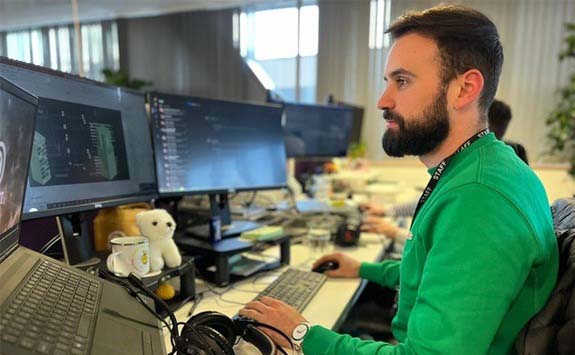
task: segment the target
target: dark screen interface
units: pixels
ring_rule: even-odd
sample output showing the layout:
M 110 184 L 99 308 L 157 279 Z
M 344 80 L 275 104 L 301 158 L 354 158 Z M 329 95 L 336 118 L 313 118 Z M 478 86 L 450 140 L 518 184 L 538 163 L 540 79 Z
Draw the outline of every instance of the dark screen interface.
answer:
M 329 106 L 321 106 L 287 103 L 284 106 L 285 124 L 284 122 L 286 150 L 288 157 L 340 157 L 346 155 L 350 141 L 353 121 L 353 114 L 352 109 L 348 108 Z
M 157 172 L 160 193 L 175 193 L 182 192 L 195 193 L 280 187 L 286 185 L 286 159 L 281 120 L 282 109 L 278 107 L 152 93 L 150 98 Z
M 102 182 L 129 179 L 129 174 L 120 111 L 48 99 L 40 99 L 37 114 L 38 119 L 30 167 L 30 187 Z
M 24 205 L 24 218 L 33 218 L 67 213 L 72 210 L 89 210 L 99 206 L 116 205 L 125 201 L 148 200 L 157 193 L 151 136 L 145 108 L 145 98 L 143 94 L 99 84 L 45 69 L 26 65 L 11 65 L 0 61 L 0 74 L 39 98 L 38 110 L 30 170 Z
M 5 91 L 0 88 L 0 236 L 19 223 L 24 195 L 25 182 L 28 165 L 29 154 L 34 128 L 34 116 L 35 106 Z

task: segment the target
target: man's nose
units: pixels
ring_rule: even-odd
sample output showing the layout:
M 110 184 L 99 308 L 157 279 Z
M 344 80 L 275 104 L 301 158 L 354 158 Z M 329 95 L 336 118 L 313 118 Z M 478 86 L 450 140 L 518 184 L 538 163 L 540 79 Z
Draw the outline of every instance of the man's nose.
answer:
M 378 109 L 383 110 L 388 109 L 392 109 L 395 107 L 395 103 L 392 97 L 392 95 L 391 91 L 388 87 L 383 93 L 378 101 L 377 105 Z

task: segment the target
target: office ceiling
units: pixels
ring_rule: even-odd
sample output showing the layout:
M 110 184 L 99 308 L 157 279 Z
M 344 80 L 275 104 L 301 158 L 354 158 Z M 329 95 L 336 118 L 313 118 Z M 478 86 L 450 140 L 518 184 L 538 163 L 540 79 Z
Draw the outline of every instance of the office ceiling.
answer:
M 274 1 L 275 0 L 78 0 L 78 13 L 81 21 L 91 21 L 107 19 L 150 16 L 183 11 L 221 9 Z M 72 22 L 72 0 L 0 0 L 0 31 L 11 30 Z

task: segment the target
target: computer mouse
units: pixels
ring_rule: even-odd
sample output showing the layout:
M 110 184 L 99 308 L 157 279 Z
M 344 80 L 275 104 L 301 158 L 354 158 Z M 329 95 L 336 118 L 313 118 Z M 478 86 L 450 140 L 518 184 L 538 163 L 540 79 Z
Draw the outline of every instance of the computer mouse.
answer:
M 336 269 L 339 267 L 339 263 L 337 261 L 329 260 L 322 263 L 316 267 L 312 269 L 313 272 L 324 273 L 327 271 Z

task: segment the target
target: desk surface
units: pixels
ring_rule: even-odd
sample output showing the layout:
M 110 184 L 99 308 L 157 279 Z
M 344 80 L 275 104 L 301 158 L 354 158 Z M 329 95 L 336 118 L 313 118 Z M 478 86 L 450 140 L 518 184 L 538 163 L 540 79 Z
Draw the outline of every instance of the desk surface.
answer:
M 364 284 L 361 279 L 339 279 L 329 278 L 304 310 L 302 315 L 311 323 L 337 330 L 357 298 Z M 250 301 L 282 272 L 284 268 L 257 275 L 227 287 L 217 288 L 197 280 L 197 293 L 203 293 L 203 298 L 194 310 L 194 314 L 209 310 L 220 312 L 230 317 L 234 316 L 245 304 Z M 392 241 L 382 236 L 369 233 L 362 233 L 358 247 L 346 248 L 334 247 L 324 253 L 314 253 L 306 245 L 292 245 L 291 250 L 291 267 L 309 271 L 313 263 L 320 255 L 332 252 L 343 252 L 361 261 L 374 261 L 379 260 Z M 190 302 L 182 307 L 175 313 L 178 321 L 186 321 L 194 302 Z M 245 354 L 258 353 L 255 349 L 252 353 L 252 347 L 239 343 L 236 354 Z M 267 258 L 279 258 L 279 247 L 274 247 L 267 250 L 262 254 Z M 169 339 L 166 335 L 166 347 L 170 350 Z

